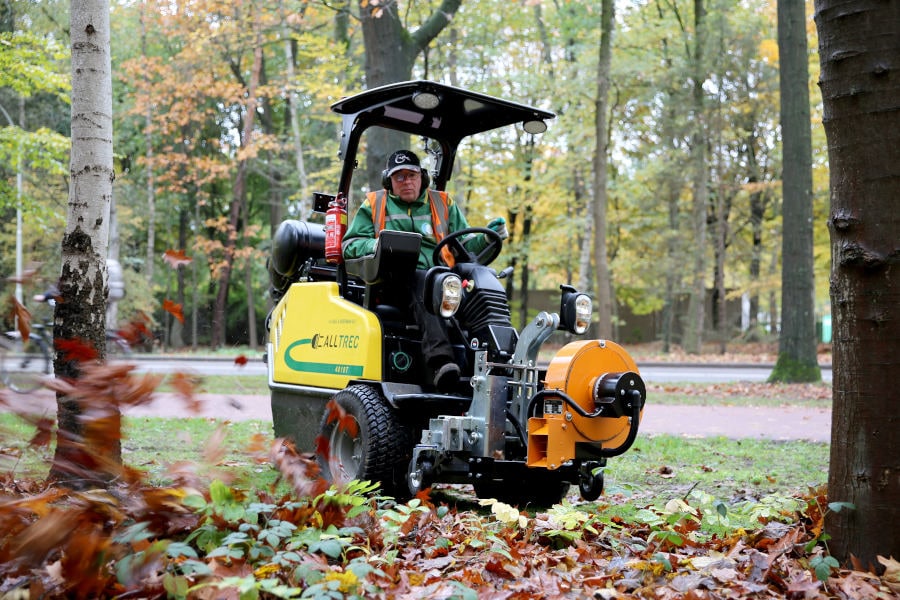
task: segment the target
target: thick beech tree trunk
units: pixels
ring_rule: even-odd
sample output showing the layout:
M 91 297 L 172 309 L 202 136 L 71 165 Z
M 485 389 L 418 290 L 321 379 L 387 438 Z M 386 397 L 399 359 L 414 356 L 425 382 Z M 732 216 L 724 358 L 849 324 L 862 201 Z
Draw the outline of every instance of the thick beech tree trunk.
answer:
M 59 284 L 61 299 L 55 308 L 54 338 L 94 347 L 101 359 L 105 353 L 107 278 L 106 265 L 113 178 L 112 80 L 111 76 L 109 4 L 107 0 L 73 0 L 70 5 L 70 22 L 72 65 L 72 80 L 70 181 L 66 230 L 61 244 L 62 262 Z M 59 393 L 57 399 L 58 432 L 56 449 L 50 477 L 72 487 L 81 487 L 107 480 L 113 475 L 100 466 L 101 459 L 111 464 L 121 464 L 121 445 L 118 437 L 106 439 L 86 438 L 80 403 Z M 55 360 L 55 373 L 58 378 L 78 378 L 80 369 L 78 357 L 58 351 Z M 105 421 L 114 425 L 121 420 L 117 406 L 109 406 Z
M 401 6 L 396 3 L 374 3 L 368 0 L 358 0 L 365 50 L 365 71 L 367 89 L 410 79 L 415 59 L 442 30 L 448 26 L 463 0 L 443 0 L 427 19 L 411 32 L 401 20 Z M 407 147 L 410 136 L 381 128 L 374 128 L 367 133 L 367 179 L 372 189 L 380 188 L 381 174 L 388 156 L 399 147 Z
M 815 0 L 815 19 L 819 34 L 824 123 L 829 153 L 831 198 L 830 225 L 832 252 L 831 299 L 833 315 L 833 420 L 828 493 L 830 501 L 852 502 L 856 509 L 828 513 L 826 521 L 830 552 L 842 562 L 854 555 L 863 565 L 876 564 L 876 556 L 900 558 L 900 457 L 900 417 L 897 410 L 900 390 L 900 161 L 900 2 Z
M 804 0 L 782 0 L 777 3 L 780 66 L 781 118 L 783 157 L 782 311 L 782 323 L 777 362 L 769 381 L 792 382 L 812 382 L 822 380 L 817 362 L 814 295 L 812 160 L 808 82 L 808 56 Z

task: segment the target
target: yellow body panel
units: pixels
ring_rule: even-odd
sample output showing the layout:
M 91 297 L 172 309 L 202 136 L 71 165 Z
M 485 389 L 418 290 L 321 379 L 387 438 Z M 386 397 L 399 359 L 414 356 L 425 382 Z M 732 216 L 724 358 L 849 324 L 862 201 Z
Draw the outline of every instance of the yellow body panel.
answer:
M 622 445 L 628 437 L 629 420 L 627 416 L 616 418 L 586 418 L 564 407 L 563 414 L 551 414 L 529 418 L 528 466 L 555 469 L 575 457 L 575 449 L 578 442 L 599 443 L 604 448 L 614 449 Z M 632 371 L 638 374 L 638 367 L 624 348 L 613 342 L 598 340 L 586 340 L 567 344 L 552 359 L 546 374 L 544 389 L 561 391 L 570 397 L 586 412 L 593 412 L 595 408 L 592 392 L 597 378 L 607 373 Z
M 306 282 L 292 285 L 273 311 L 270 329 L 270 342 L 272 346 L 273 376 L 274 382 L 341 389 L 352 379 L 380 380 L 382 376 L 382 329 L 375 314 L 340 296 L 337 282 Z

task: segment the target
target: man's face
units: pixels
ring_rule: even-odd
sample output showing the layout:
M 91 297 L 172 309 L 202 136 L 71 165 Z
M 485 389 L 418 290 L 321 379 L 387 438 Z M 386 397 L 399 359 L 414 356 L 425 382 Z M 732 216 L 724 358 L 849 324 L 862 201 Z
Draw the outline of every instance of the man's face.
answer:
M 397 195 L 402 200 L 406 202 L 414 202 L 420 194 L 421 176 L 420 172 L 412 170 L 403 169 L 395 172 L 390 176 L 391 180 L 393 193 Z

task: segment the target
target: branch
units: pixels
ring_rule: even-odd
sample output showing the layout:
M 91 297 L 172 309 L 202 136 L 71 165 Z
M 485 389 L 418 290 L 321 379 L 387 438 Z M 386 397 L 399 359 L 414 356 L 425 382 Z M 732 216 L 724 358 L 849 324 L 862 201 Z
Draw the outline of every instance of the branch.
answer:
M 443 0 L 440 5 L 411 37 L 414 46 L 421 50 L 425 49 L 431 41 L 437 37 L 443 29 L 447 27 L 458 10 L 461 4 L 462 0 Z

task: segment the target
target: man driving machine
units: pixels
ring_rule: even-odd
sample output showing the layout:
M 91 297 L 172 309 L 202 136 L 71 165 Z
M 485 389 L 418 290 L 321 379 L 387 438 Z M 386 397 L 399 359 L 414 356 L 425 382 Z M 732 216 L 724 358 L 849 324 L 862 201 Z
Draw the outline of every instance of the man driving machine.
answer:
M 422 352 L 436 389 L 442 392 L 450 391 L 459 380 L 460 367 L 455 363 L 445 320 L 427 310 L 422 297 L 426 270 L 434 266 L 432 258 L 434 249 L 441 240 L 452 233 L 469 228 L 466 218 L 447 192 L 430 189 L 428 173 L 422 169 L 418 155 L 406 149 L 392 153 L 382 174 L 383 189 L 369 193 L 351 223 L 343 239 L 342 250 L 345 259 L 359 258 L 374 253 L 378 236 L 382 230 L 413 232 L 422 236 L 417 268 L 414 274 L 414 290 L 409 307 L 422 333 Z M 467 249 L 477 253 L 488 244 L 483 234 L 473 234 L 465 243 Z M 487 226 L 503 239 L 508 237 L 505 221 L 501 216 L 490 221 Z M 448 249 L 444 248 L 442 256 L 447 265 L 453 265 L 453 258 Z

